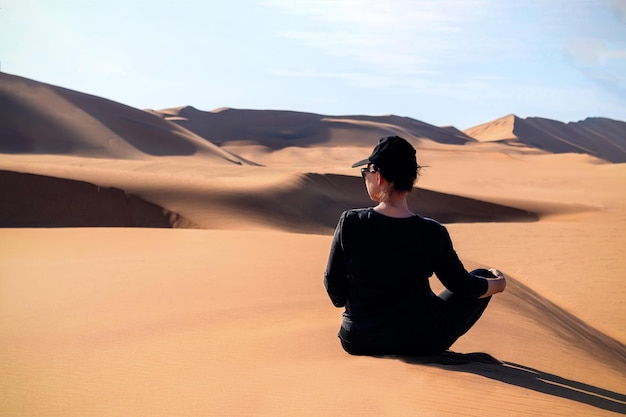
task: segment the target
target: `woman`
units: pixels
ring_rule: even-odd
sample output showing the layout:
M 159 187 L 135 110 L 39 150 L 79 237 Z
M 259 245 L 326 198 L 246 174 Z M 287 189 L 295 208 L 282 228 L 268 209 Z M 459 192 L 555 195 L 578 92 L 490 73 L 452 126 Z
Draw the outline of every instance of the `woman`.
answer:
M 379 204 L 372 208 L 348 210 L 341 215 L 333 239 L 324 281 L 329 296 L 335 307 L 346 307 L 339 335 L 342 346 L 348 353 L 362 355 L 430 355 L 444 352 L 479 319 L 493 294 L 504 291 L 506 284 L 504 275 L 496 269 L 483 269 L 467 272 L 455 252 L 446 228 L 434 220 L 414 214 L 409 208 L 407 200 L 420 168 L 416 160 L 416 152 L 409 142 L 397 136 L 381 138 L 369 157 L 354 164 L 353 167 L 365 166 L 361 171 L 370 198 Z M 447 289 L 436 296 L 429 286 L 429 278 L 434 273 Z

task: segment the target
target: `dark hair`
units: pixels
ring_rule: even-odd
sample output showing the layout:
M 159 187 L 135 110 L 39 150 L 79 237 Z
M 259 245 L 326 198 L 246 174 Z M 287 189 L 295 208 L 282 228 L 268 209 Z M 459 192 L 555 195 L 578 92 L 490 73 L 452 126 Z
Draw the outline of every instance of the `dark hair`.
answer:
M 407 167 L 377 167 L 381 175 L 392 184 L 394 190 L 401 191 L 411 191 L 419 174 L 419 169 L 421 168 L 415 161 L 415 164 Z

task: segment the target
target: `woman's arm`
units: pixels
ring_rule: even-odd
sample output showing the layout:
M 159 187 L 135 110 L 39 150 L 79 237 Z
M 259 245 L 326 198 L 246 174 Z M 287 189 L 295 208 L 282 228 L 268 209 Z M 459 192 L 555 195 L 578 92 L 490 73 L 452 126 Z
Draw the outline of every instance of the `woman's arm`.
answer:
M 487 281 L 484 277 L 470 274 L 465 268 L 454 249 L 447 229 L 440 224 L 437 232 L 439 236 L 433 236 L 433 246 L 436 250 L 433 260 L 433 268 L 437 277 L 446 288 L 459 296 L 470 298 L 478 298 L 489 292 L 489 285 Z
M 348 292 L 349 280 L 348 273 L 346 268 L 342 243 L 342 231 L 344 220 L 344 215 L 342 215 L 338 223 L 331 245 L 327 266 L 324 275 L 324 285 L 329 296 L 333 304 L 337 307 L 341 307 L 345 306 Z

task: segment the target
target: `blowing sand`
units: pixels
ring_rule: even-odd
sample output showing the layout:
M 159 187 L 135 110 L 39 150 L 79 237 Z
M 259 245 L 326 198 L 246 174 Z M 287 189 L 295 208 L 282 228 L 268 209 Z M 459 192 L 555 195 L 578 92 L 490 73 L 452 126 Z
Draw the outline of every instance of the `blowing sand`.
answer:
M 465 267 L 496 266 L 509 277 L 508 291 L 495 297 L 480 322 L 451 348 L 456 354 L 434 358 L 377 358 L 348 356 L 336 338 L 342 312 L 332 306 L 324 291 L 322 278 L 334 225 L 342 209 L 369 204 L 362 181 L 350 164 L 368 154 L 377 136 L 359 143 L 272 148 L 255 143 L 234 142 L 215 150 L 198 146 L 190 155 L 124 155 L 124 146 L 116 146 L 116 153 L 101 158 L 86 152 L 0 154 L 0 187 L 22 180 L 22 195 L 11 203 L 3 196 L 2 221 L 13 227 L 0 229 L 0 416 L 490 416 L 600 416 L 626 414 L 626 298 L 624 249 L 626 245 L 626 166 L 575 154 L 555 155 L 499 143 L 455 145 L 416 140 L 420 164 L 427 165 L 410 202 L 416 211 L 445 221 Z M 50 220 L 72 211 L 97 213 L 82 218 L 82 227 L 64 228 Z M 151 228 L 127 227 L 156 209 L 163 208 Z

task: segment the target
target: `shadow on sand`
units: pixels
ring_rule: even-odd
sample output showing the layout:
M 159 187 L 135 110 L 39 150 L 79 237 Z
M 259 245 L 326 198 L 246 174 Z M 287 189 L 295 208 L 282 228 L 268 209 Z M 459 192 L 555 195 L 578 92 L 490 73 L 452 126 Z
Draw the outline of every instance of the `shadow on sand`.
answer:
M 511 362 L 502 362 L 487 353 L 472 353 L 462 354 L 448 351 L 440 355 L 424 357 L 392 357 L 407 363 L 438 367 L 442 369 L 471 373 L 516 386 L 590 405 L 602 409 L 626 415 L 626 395 L 565 378 Z

